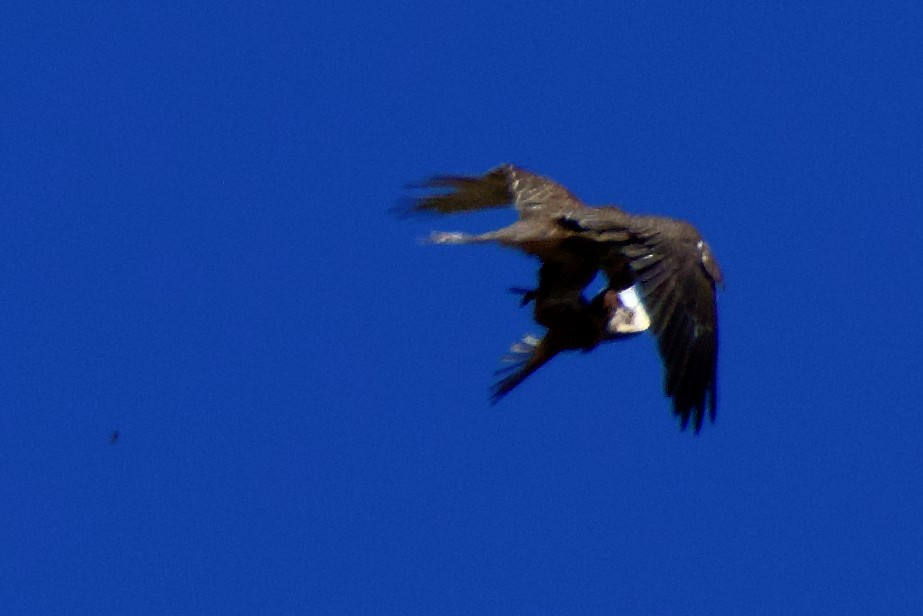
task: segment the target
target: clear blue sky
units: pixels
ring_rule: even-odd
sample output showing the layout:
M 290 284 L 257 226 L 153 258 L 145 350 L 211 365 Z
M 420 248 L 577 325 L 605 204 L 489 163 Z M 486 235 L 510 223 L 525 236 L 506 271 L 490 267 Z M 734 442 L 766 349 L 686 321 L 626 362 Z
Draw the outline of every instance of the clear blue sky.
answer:
M 406 2 L 390 6 L 371 1 L 129 6 L 122 3 L 4 3 L 0 23 L 0 613 L 22 614 L 922 614 L 923 608 L 923 458 L 920 215 L 923 181 L 923 14 L 920 3 L 645 3 L 645 9 L 597 3 Z M 512 220 L 509 212 L 432 220 L 399 221 L 388 214 L 408 183 L 438 172 L 477 173 L 506 160 L 549 175 L 588 201 L 690 219 L 706 236 L 724 267 L 718 421 L 697 437 L 679 432 L 661 392 L 661 364 L 649 336 L 556 360 L 493 409 L 486 404 L 492 373 L 509 344 L 536 328 L 506 288 L 531 284 L 536 266 L 524 256 L 498 247 L 423 247 L 416 240 L 433 229 L 482 231 Z

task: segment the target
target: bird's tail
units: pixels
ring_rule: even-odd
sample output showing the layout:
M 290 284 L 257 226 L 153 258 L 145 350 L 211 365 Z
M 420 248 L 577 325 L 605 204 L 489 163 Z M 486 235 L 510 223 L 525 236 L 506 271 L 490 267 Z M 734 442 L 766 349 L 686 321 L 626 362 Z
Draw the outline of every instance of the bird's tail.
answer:
M 512 364 L 497 371 L 497 375 L 509 374 L 498 381 L 491 389 L 491 404 L 495 404 L 529 376 L 554 357 L 560 350 L 557 346 L 549 342 L 548 337 L 539 339 L 531 335 L 526 335 L 522 340 L 511 346 L 510 353 L 504 356 L 503 360 Z

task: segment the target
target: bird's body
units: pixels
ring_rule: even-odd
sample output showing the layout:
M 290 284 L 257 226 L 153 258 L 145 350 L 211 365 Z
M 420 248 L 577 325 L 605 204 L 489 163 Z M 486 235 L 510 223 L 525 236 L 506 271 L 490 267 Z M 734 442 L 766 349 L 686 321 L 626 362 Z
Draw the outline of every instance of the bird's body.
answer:
M 536 289 L 527 291 L 523 302 L 534 301 L 534 319 L 548 330 L 541 340 L 519 343 L 515 371 L 494 387 L 495 402 L 558 353 L 568 350 L 589 351 L 603 341 L 615 340 L 641 331 L 639 323 L 648 324 L 658 339 L 659 350 L 665 365 L 664 387 L 684 428 L 691 421 L 698 431 L 706 413 L 713 419 L 716 406 L 717 320 L 714 285 L 722 283 L 721 271 L 709 248 L 692 224 L 665 217 L 631 215 L 615 206 L 589 207 L 556 182 L 511 165 L 500 165 L 480 177 L 435 176 L 422 187 L 449 190 L 416 199 L 414 211 L 433 211 L 445 214 L 512 205 L 518 213 L 518 220 L 505 228 L 477 235 L 441 232 L 432 234 L 431 241 L 438 244 L 499 243 L 531 254 L 541 261 Z M 583 292 L 599 272 L 605 273 L 608 285 L 590 301 Z M 628 307 L 619 293 L 637 288 L 641 305 Z
M 641 332 L 641 328 L 627 327 L 621 331 L 609 326 L 613 319 L 618 319 L 627 324 L 620 309 L 624 308 L 617 292 L 608 288 L 601 291 L 589 302 L 582 302 L 577 310 L 570 310 L 568 321 L 560 314 L 562 324 L 547 328 L 546 334 L 540 339 L 528 335 L 511 347 L 510 352 L 505 358 L 511 365 L 498 371 L 498 375 L 509 374 L 500 379 L 492 388 L 492 403 L 497 402 L 535 371 L 561 352 L 578 350 L 585 353 L 591 351 L 603 342 L 619 339 Z

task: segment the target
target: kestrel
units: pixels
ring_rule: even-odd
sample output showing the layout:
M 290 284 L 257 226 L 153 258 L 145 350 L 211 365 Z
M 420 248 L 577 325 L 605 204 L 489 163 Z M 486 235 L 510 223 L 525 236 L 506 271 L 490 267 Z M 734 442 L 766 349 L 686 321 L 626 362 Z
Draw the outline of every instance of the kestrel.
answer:
M 493 400 L 498 400 L 559 352 L 570 350 L 590 351 L 601 343 L 633 335 L 649 328 L 655 334 L 664 366 L 664 388 L 683 429 L 691 423 L 697 433 L 706 415 L 714 422 L 716 406 L 718 332 L 716 285 L 723 285 L 722 273 L 710 248 L 692 224 L 667 217 L 630 214 L 615 206 L 588 207 L 561 185 L 549 179 L 506 163 L 480 176 L 435 175 L 418 187 L 437 191 L 414 199 L 410 211 L 449 214 L 511 205 L 519 215 L 515 223 L 501 229 L 477 235 L 452 232 L 434 232 L 429 239 L 438 244 L 500 243 L 537 257 L 540 261 L 537 288 L 523 291 L 523 304 L 534 301 L 534 320 L 548 330 L 542 339 L 529 337 L 513 346 L 513 373 L 495 384 Z M 583 293 L 599 271 L 605 274 L 608 285 L 589 301 Z

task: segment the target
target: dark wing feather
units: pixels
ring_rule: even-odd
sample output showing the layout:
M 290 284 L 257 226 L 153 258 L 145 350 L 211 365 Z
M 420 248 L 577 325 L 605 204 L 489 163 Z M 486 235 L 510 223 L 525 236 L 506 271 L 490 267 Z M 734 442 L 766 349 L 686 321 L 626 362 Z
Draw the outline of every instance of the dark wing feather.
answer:
M 444 189 L 444 192 L 413 199 L 410 206 L 412 212 L 436 212 L 444 214 L 473 211 L 481 209 L 508 206 L 514 207 L 522 218 L 538 215 L 554 218 L 567 216 L 586 207 L 582 202 L 561 185 L 547 178 L 509 164 L 503 164 L 480 176 L 437 175 L 414 187 L 429 189 Z
M 625 247 L 623 251 L 629 258 L 652 322 L 652 326 L 665 367 L 664 383 L 666 394 L 673 399 L 674 412 L 680 417 L 684 428 L 691 422 L 696 432 L 700 430 L 706 415 L 714 422 L 717 401 L 716 392 L 718 325 L 714 280 L 703 265 L 699 234 L 690 225 L 666 219 L 647 219 L 639 226 L 637 236 L 647 238 Z M 653 233 L 656 226 L 663 226 L 662 230 Z
M 718 327 L 714 284 L 722 280 L 717 263 L 695 228 L 684 222 L 662 217 L 631 216 L 614 207 L 588 208 L 576 221 L 587 236 L 615 247 L 614 252 L 629 261 L 632 280 L 639 285 L 665 367 L 664 384 L 666 394 L 673 399 L 674 413 L 680 417 L 683 429 L 691 423 L 698 432 L 707 414 L 713 422 L 717 403 L 716 390 Z M 613 285 L 616 278 L 624 278 L 617 256 L 602 259 L 602 267 Z

